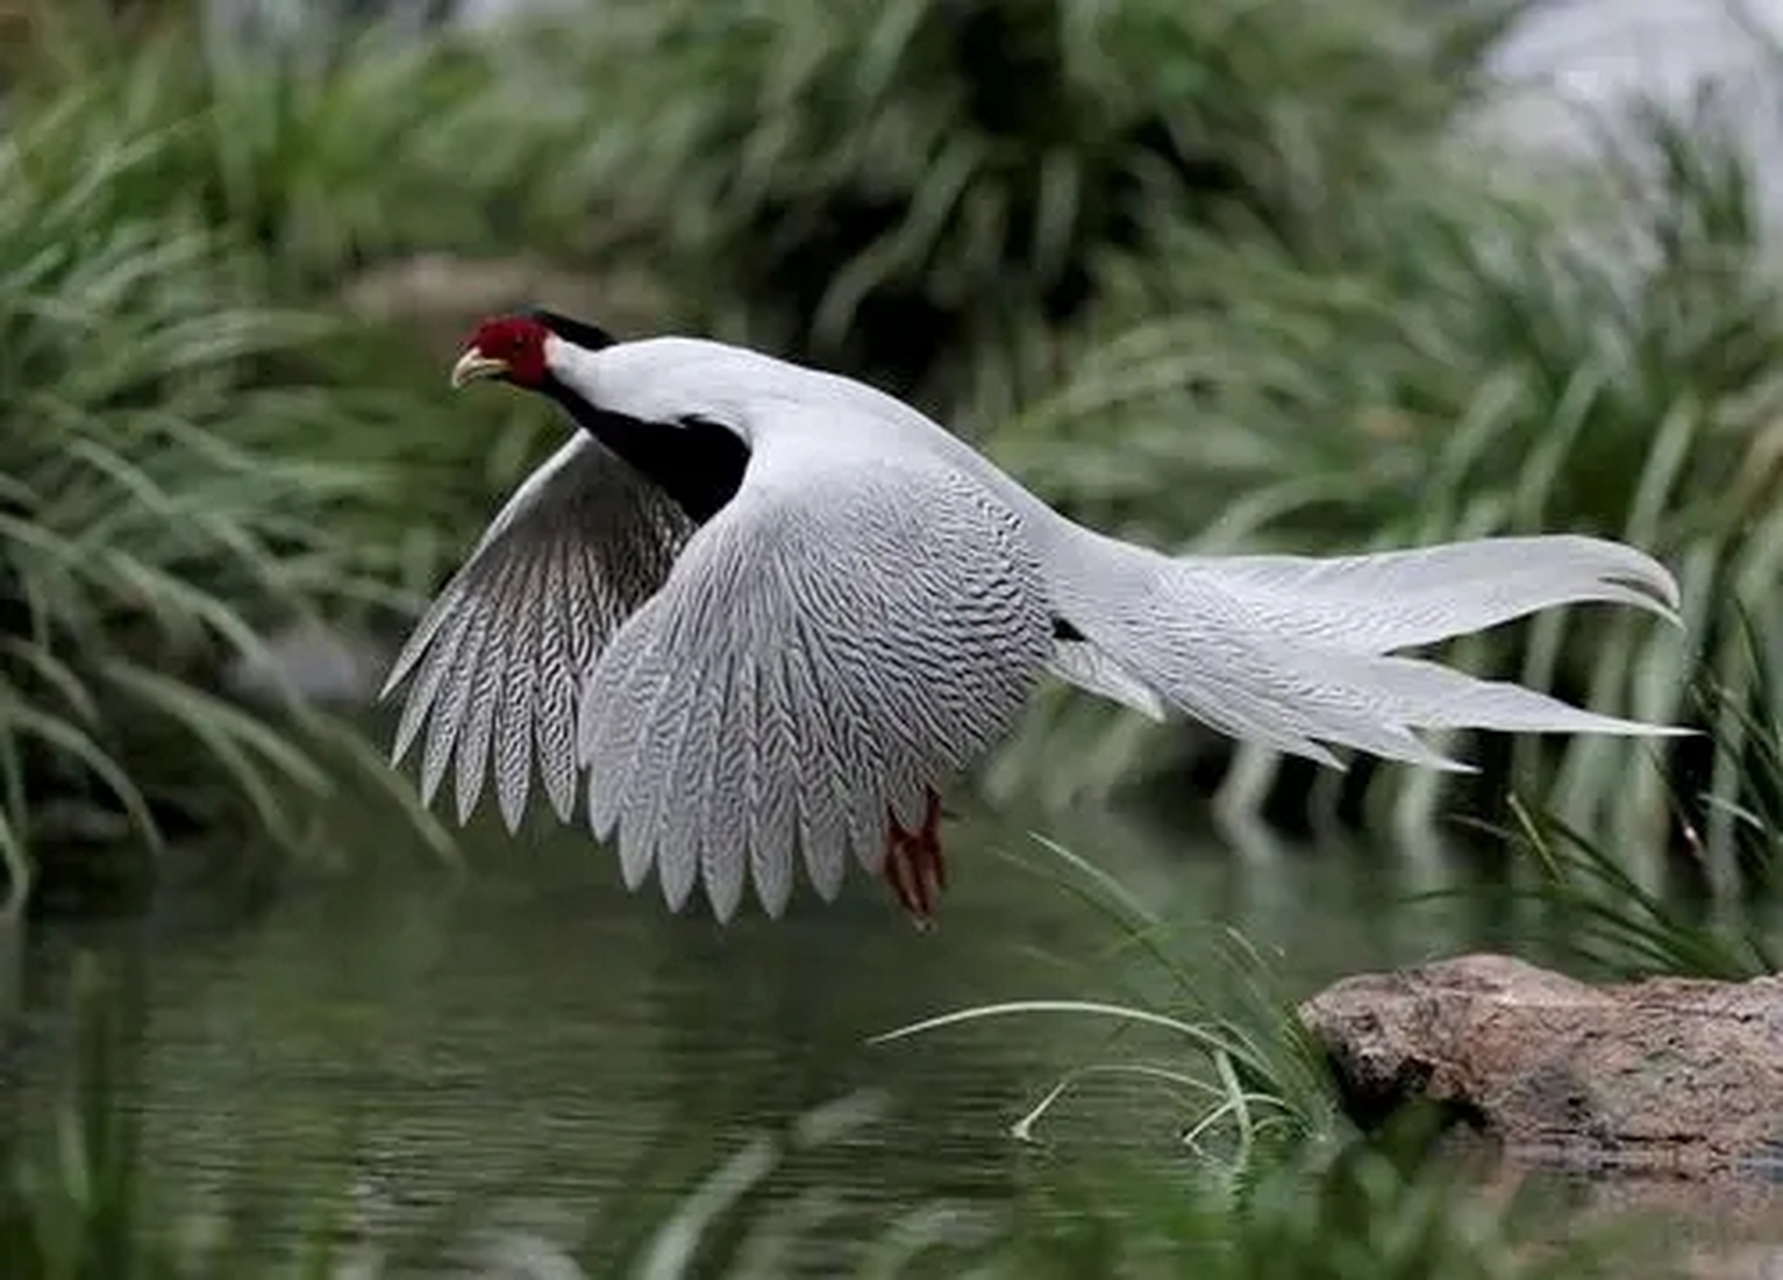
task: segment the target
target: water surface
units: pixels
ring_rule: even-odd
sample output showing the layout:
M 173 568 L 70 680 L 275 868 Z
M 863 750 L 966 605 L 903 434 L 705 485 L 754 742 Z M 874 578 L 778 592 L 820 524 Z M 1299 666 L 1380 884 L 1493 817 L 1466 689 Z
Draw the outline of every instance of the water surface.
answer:
M 254 917 L 223 922 L 184 898 L 166 902 L 145 922 L 46 927 L 34 940 L 27 993 L 26 1096 L 45 1098 L 68 1069 L 65 982 L 71 952 L 90 945 L 135 959 L 145 984 L 147 1149 L 170 1199 L 184 1202 L 244 1185 L 353 1187 L 366 1233 L 391 1240 L 441 1218 L 457 1227 L 546 1206 L 567 1225 L 615 1205 L 671 1205 L 695 1176 L 757 1135 L 862 1089 L 885 1097 L 887 1118 L 805 1156 L 779 1195 L 823 1194 L 888 1213 L 931 1197 L 1000 1197 L 1019 1184 L 1032 1157 L 1007 1131 L 1062 1068 L 1096 1055 L 1101 1031 L 1068 1020 L 1009 1020 L 876 1047 L 870 1037 L 922 1017 L 982 1001 L 1098 994 L 1110 930 L 1070 895 L 998 855 L 1028 848 L 1036 827 L 1072 846 L 1162 912 L 1241 928 L 1296 995 L 1342 973 L 1503 942 L 1503 919 L 1476 906 L 1406 908 L 1403 898 L 1477 873 L 1439 848 L 1311 848 L 1222 842 L 1204 819 L 1019 813 L 971 816 L 950 829 L 952 883 L 937 930 L 916 933 L 878 882 L 855 873 L 839 903 L 825 908 L 806 891 L 778 924 L 750 913 L 723 929 L 699 912 L 670 916 L 654 892 L 626 894 L 613 861 L 573 832 L 537 823 L 512 842 L 493 823 L 473 830 L 467 872 L 453 876 L 417 852 L 401 829 L 368 830 L 341 875 L 303 877 Z M 1071 1111 L 1106 1150 L 1170 1154 L 1179 1116 L 1164 1101 L 1127 1093 L 1087 1099 Z

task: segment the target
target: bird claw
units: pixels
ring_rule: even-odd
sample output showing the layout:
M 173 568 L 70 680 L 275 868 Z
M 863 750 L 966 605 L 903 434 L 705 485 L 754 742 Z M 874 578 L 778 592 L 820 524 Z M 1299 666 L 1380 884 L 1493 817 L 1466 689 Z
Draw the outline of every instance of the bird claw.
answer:
M 926 788 L 926 810 L 922 825 L 915 833 L 905 829 L 888 809 L 887 841 L 882 871 L 894 894 L 919 928 L 925 931 L 933 926 L 933 912 L 946 885 L 946 871 L 939 833 L 942 812 L 939 795 L 931 788 Z

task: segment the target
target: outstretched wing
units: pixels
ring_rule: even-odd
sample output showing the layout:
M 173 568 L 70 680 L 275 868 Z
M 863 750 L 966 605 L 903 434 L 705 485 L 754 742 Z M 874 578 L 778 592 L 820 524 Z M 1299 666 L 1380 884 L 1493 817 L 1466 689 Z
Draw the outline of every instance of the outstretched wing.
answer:
M 1036 684 L 1053 650 L 1050 616 L 1038 569 L 1014 517 L 978 484 L 940 464 L 923 461 L 846 463 L 758 448 L 739 496 L 691 539 L 662 589 L 627 622 L 597 664 L 581 704 L 581 759 L 590 766 L 589 818 L 597 837 L 617 840 L 625 882 L 634 890 L 655 865 L 668 903 L 678 910 L 698 879 L 720 920 L 733 914 L 749 877 L 766 911 L 778 916 L 790 896 L 798 855 L 822 897 L 838 892 L 850 847 L 865 865 L 879 865 L 890 812 L 910 828 L 919 822 L 923 789 L 968 764 L 1006 731 Z
M 413 676 L 396 737 L 392 762 L 399 762 L 426 728 L 420 791 L 429 804 L 455 756 L 457 809 L 460 823 L 473 811 L 493 762 L 499 806 L 510 829 L 518 827 L 530 789 L 535 755 L 547 795 L 561 818 L 568 819 L 576 796 L 575 720 L 577 695 L 603 649 L 629 616 L 660 587 L 695 526 L 669 498 L 591 436 L 579 433 L 533 473 L 502 509 L 469 557 L 427 611 L 399 653 L 380 697 Z

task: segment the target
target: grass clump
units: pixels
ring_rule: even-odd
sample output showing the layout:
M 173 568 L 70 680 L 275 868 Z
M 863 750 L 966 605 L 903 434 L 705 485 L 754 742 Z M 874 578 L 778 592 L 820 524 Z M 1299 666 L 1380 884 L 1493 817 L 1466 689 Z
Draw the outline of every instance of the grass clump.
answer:
M 1190 940 L 1192 932 L 1151 912 L 1116 881 L 1060 845 L 1042 840 L 1043 864 L 1016 858 L 1016 865 L 1051 880 L 1108 923 L 1111 942 L 1070 965 L 1075 973 L 1114 977 L 1116 986 L 1106 999 L 1018 999 L 944 1013 L 884 1034 L 886 1042 L 994 1018 L 1064 1015 L 1107 1030 L 1111 1056 L 1089 1059 L 1052 1083 L 1014 1125 L 1011 1133 L 1023 1142 L 1036 1140 L 1040 1124 L 1068 1094 L 1109 1081 L 1148 1085 L 1182 1108 L 1181 1140 L 1202 1170 L 1222 1170 L 1235 1182 L 1280 1151 L 1333 1138 L 1343 1126 L 1326 1066 L 1291 1005 L 1275 990 L 1260 956 L 1235 933 L 1219 933 L 1208 941 Z M 1148 1048 L 1138 1049 L 1130 1042 L 1140 1034 Z
M 1538 866 L 1538 880 L 1518 892 L 1561 926 L 1556 931 L 1576 960 L 1621 977 L 1678 976 L 1735 982 L 1773 974 L 1783 967 L 1783 955 L 1772 944 L 1765 926 L 1750 919 L 1717 920 L 1700 899 L 1646 887 L 1600 842 L 1548 814 L 1537 816 L 1514 802 L 1522 842 Z
M 342 768 L 385 786 L 382 767 L 352 733 L 288 696 L 253 710 L 222 694 L 223 674 L 238 661 L 268 666 L 261 636 L 278 624 L 388 600 L 391 549 L 363 536 L 395 501 L 376 465 L 313 460 L 311 439 L 343 431 L 374 440 L 397 424 L 412 432 L 422 406 L 387 395 L 358 396 L 330 385 L 320 367 L 333 323 L 268 302 L 250 263 L 197 217 L 140 200 L 140 188 L 179 145 L 172 131 L 120 132 L 80 92 L 70 92 L 52 108 L 18 118 L 0 142 L 0 519 L 0 841 L 12 903 L 22 900 L 34 857 L 49 848 L 132 839 L 157 848 L 168 834 L 239 816 L 276 842 L 294 848 L 304 835 L 295 797 L 325 794 Z
M 1168 250 L 1152 234 L 1170 216 L 1225 234 L 1263 233 L 1292 243 L 1319 238 L 1337 194 L 1368 184 L 1381 151 L 1432 131 L 1472 97 L 1485 53 L 1521 5 L 1490 3 L 1433 16 L 1426 7 L 1382 0 L 1339 8 L 1300 0 L 1184 5 L 1158 0 L 1089 5 L 1062 0 L 766 0 L 742 6 L 655 0 L 607 5 L 601 21 L 556 32 L 555 62 L 583 87 L 589 131 L 580 178 L 616 250 L 649 256 L 688 305 L 690 322 L 872 379 L 945 412 L 970 384 L 1006 383 L 1031 355 L 1058 354 L 1051 339 L 1099 293 L 1098 260 L 1118 250 L 1151 259 Z
M 502 65 L 498 43 L 485 47 L 443 32 L 419 33 L 402 23 L 356 24 L 319 12 L 282 30 L 201 18 L 178 10 L 121 22 L 92 5 L 76 4 L 42 16 L 11 99 L 16 113 L 53 109 L 70 94 L 121 135 L 167 134 L 158 165 L 135 174 L 128 194 L 139 208 L 186 210 L 243 251 L 280 297 L 324 296 L 363 269 L 419 252 L 510 253 L 535 239 L 536 201 L 555 136 L 548 113 L 532 114 L 518 68 Z
M 1084 1062 L 1047 1087 L 1013 1127 L 1013 1136 L 1052 1157 L 1018 1204 L 981 1274 L 991 1276 L 1162 1276 L 1352 1278 L 1546 1277 L 1627 1274 L 1624 1255 L 1604 1232 L 1574 1232 L 1545 1215 L 1538 1194 L 1488 1189 L 1484 1168 L 1444 1142 L 1444 1117 L 1415 1103 L 1367 1131 L 1343 1114 L 1323 1056 L 1256 952 L 1234 934 L 1206 944 L 1202 931 L 1152 914 L 1117 883 L 1061 847 L 1042 841 L 1044 862 L 1019 862 L 1061 884 L 1109 922 L 1112 942 L 1085 967 L 1118 983 L 1110 999 L 1030 999 L 962 1009 L 890 1032 L 888 1040 L 1012 1016 L 1065 1016 L 1112 1029 Z M 1071 1092 L 1122 1082 L 1158 1090 L 1178 1118 L 1178 1157 L 1159 1161 L 1110 1160 L 1079 1148 L 1047 1150 L 1038 1126 Z

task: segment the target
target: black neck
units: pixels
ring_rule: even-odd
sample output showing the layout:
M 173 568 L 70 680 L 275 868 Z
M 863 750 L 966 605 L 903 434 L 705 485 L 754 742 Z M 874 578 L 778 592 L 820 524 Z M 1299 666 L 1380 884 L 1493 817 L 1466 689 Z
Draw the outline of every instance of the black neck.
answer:
M 703 524 L 728 503 L 740 487 L 749 458 L 749 449 L 737 434 L 718 423 L 692 416 L 675 422 L 649 422 L 594 406 L 551 376 L 540 389 L 558 404 L 581 426 L 674 501 L 696 524 Z

